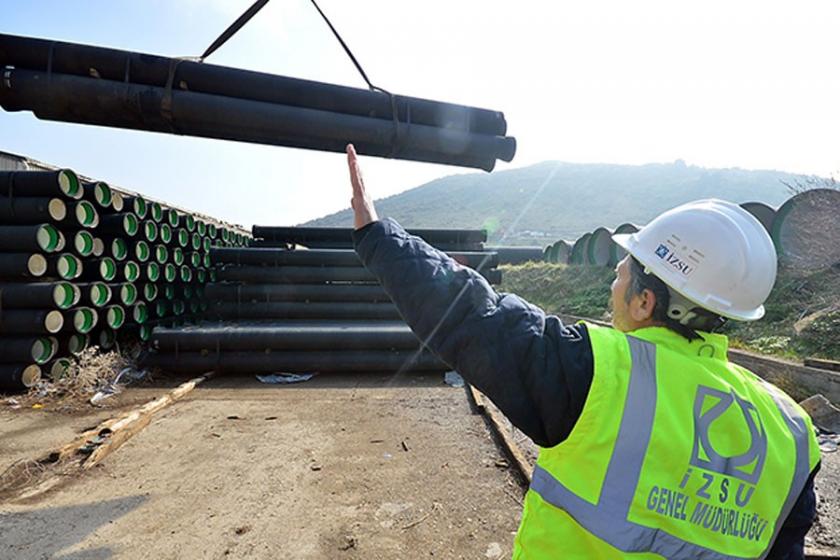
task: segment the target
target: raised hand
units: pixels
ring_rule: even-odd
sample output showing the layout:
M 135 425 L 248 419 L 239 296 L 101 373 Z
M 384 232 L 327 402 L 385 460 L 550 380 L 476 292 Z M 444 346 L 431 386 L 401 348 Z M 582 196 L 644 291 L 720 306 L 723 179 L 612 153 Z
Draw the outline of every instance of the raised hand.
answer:
M 348 163 L 353 194 L 351 201 L 351 205 L 354 211 L 354 228 L 359 229 L 370 223 L 379 220 L 372 200 L 369 196 L 366 191 L 354 146 L 349 143 L 346 148 Z

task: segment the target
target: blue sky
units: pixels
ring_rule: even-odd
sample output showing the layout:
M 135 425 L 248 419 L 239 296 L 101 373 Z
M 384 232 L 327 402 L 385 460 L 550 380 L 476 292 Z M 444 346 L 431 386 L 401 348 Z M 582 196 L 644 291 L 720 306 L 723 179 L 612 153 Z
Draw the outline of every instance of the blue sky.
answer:
M 835 37 L 840 21 L 838 2 L 711 1 L 691 4 L 655 0 L 568 2 L 450 1 L 321 0 L 321 5 L 339 28 L 375 83 L 399 93 L 504 110 L 520 148 L 516 159 L 499 170 L 551 159 L 586 162 L 640 163 L 680 159 L 710 167 L 770 168 L 825 175 L 840 172 L 840 152 L 835 134 L 840 122 L 840 75 L 837 71 Z M 0 149 L 28 155 L 183 206 L 243 224 L 293 224 L 346 207 L 350 196 L 342 155 L 41 121 L 26 113 L 0 113 Z M 198 54 L 252 1 L 248 0 L 30 1 L 5 9 L 0 31 L 177 56 Z M 363 83 L 307 0 L 274 0 L 209 62 L 362 87 Z M 458 168 L 366 158 L 362 161 L 368 184 L 376 197 L 388 196 L 443 175 L 468 172 Z

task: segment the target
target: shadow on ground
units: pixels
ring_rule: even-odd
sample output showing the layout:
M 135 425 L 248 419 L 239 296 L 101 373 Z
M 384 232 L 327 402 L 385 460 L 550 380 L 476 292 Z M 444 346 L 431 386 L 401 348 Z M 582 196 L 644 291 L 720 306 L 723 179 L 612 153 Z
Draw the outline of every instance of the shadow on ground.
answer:
M 100 528 L 114 521 L 138 507 L 147 500 L 146 496 L 138 495 L 73 506 L 55 507 L 9 512 L 0 511 L 0 558 L 48 558 L 58 560 L 102 560 L 114 557 L 115 552 L 108 547 L 101 547 L 72 552 L 62 553 L 80 543 Z M 56 531 L 55 527 L 62 527 L 62 531 Z

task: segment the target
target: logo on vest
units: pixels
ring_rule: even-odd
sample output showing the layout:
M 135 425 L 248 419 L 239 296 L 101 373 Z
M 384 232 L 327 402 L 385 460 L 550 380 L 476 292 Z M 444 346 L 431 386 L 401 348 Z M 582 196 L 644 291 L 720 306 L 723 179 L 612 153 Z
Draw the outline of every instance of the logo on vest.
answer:
M 767 454 L 767 436 L 760 418 L 753 404 L 737 396 L 734 391 L 724 392 L 700 385 L 695 398 L 693 411 L 695 434 L 690 464 L 703 469 L 739 479 L 750 484 L 758 484 Z M 734 405 L 743 415 L 744 425 L 750 437 L 750 446 L 744 453 L 733 456 L 726 456 L 715 449 L 710 436 L 712 425 Z
M 740 397 L 732 391 L 726 392 L 700 385 L 695 396 L 693 409 L 694 441 L 689 463 L 680 483 L 676 488 L 670 485 L 653 485 L 647 496 L 647 509 L 660 515 L 677 519 L 728 537 L 755 541 L 761 540 L 770 521 L 748 507 L 762 473 L 767 455 L 767 436 L 762 422 L 754 405 Z M 720 432 L 746 434 L 749 438 L 749 448 L 743 453 L 731 455 L 716 447 L 712 435 L 715 423 L 725 421 L 725 428 L 719 426 Z

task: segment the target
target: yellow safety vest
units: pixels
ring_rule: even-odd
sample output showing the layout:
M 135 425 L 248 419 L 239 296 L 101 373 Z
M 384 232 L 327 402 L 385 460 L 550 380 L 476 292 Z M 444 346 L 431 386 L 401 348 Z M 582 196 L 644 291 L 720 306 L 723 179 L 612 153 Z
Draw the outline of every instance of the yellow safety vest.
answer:
M 691 342 L 661 326 L 625 333 L 587 323 L 594 356 L 594 372 L 591 387 L 579 419 L 568 438 L 557 446 L 541 449 L 514 546 L 513 560 L 642 558 L 703 559 L 761 558 L 766 555 L 819 459 L 819 448 L 809 416 L 791 399 L 771 384 L 727 360 L 727 337 L 703 332 L 703 340 Z

